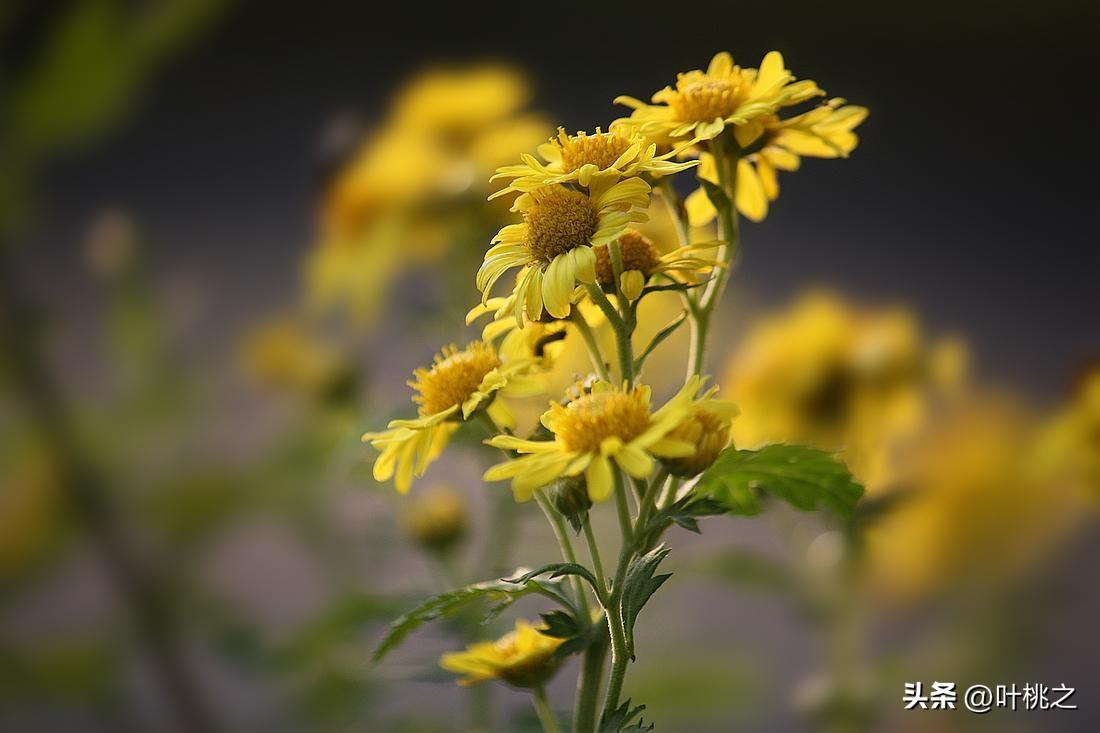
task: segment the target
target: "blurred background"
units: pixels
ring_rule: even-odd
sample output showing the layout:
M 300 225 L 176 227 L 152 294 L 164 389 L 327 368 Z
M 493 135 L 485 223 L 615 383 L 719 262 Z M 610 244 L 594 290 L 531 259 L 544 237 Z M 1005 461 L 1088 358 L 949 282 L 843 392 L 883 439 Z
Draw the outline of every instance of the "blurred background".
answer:
M 742 410 L 733 438 L 743 448 L 784 439 L 841 451 L 869 494 L 851 524 L 769 508 L 762 518 L 704 522 L 704 536 L 674 532 L 669 566 L 678 576 L 648 607 L 627 691 L 664 731 L 1095 730 L 1100 726 L 1096 572 L 1100 486 L 1100 259 L 1090 225 L 1097 149 L 1087 93 L 1093 85 L 1096 8 L 1075 2 L 634 5 L 629 7 L 420 6 L 211 0 L 8 2 L 0 9 L 0 729 L 16 731 L 521 731 L 536 728 L 522 696 L 500 687 L 472 695 L 435 667 L 439 654 L 509 625 L 437 624 L 376 668 L 367 657 L 388 622 L 423 596 L 556 554 L 540 516 L 478 479 L 489 459 L 470 434 L 404 498 L 369 478 L 372 455 L 358 437 L 409 408 L 403 382 L 443 344 L 477 337 L 462 319 L 476 300 L 472 276 L 507 207 L 486 202 L 489 174 L 563 128 L 588 131 L 625 113 L 610 102 L 619 93 L 645 97 L 723 49 L 748 66 L 778 48 L 795 74 L 872 111 L 850 160 L 805 162 L 762 223 L 743 226 L 744 252 L 716 331 L 708 369 Z M 904 681 L 1076 686 L 1078 711 L 904 713 Z M 684 343 L 671 339 L 649 366 L 657 389 L 673 388 Z M 554 681 L 552 700 L 568 706 L 574 669 Z M 562 382 L 583 368 L 583 355 L 559 365 Z M 649 232 L 659 244 L 669 231 L 658 216 Z

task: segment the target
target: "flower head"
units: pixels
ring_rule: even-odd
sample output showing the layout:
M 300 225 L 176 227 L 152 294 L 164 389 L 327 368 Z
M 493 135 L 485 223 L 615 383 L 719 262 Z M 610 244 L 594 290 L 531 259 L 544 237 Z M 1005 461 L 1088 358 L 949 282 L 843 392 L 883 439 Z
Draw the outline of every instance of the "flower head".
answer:
M 777 170 L 794 171 L 799 169 L 802 156 L 822 158 L 846 158 L 858 144 L 858 138 L 853 130 L 867 118 L 868 110 L 864 107 L 845 104 L 843 99 L 835 98 L 807 112 L 785 120 L 773 115 L 752 121 L 734 131 L 741 149 L 748 152 L 737 162 L 735 204 L 739 212 L 751 220 L 759 221 L 766 217 L 769 203 L 775 201 L 779 193 Z M 700 188 L 687 197 L 685 202 L 691 226 L 703 226 L 715 217 L 716 212 L 704 190 Z M 705 153 L 700 156 L 699 178 L 717 184 L 718 178 L 713 157 Z
M 403 527 L 407 535 L 415 542 L 423 547 L 436 552 L 444 552 L 462 538 L 468 528 L 468 519 L 466 506 L 460 494 L 450 486 L 437 486 L 416 499 L 406 511 L 403 518 Z
M 718 387 L 711 387 L 693 401 L 687 415 L 668 435 L 668 439 L 683 441 L 694 446 L 694 451 L 691 455 L 667 458 L 662 461 L 672 475 L 688 478 L 703 472 L 713 463 L 730 442 L 730 433 L 732 421 L 739 411 L 734 403 L 714 398 Z
M 504 360 L 492 346 L 477 340 L 461 350 L 452 345 L 445 348 L 436 356 L 432 367 L 415 369 L 414 379 L 408 383 L 414 390 L 413 401 L 418 404 L 419 418 L 392 420 L 386 431 L 365 433 L 361 438 L 382 452 L 372 469 L 376 480 L 385 481 L 397 474 L 396 487 L 401 494 L 409 490 L 413 476 L 420 476 L 440 453 L 459 422 L 467 420 L 480 410 L 485 410 L 497 425 L 512 426 L 512 414 L 498 396 L 527 396 L 541 392 L 541 383 L 532 376 L 536 364 L 528 359 Z
M 624 95 L 615 100 L 634 110 L 629 119 L 643 134 L 676 138 L 692 135 L 698 140 L 708 140 L 718 136 L 728 126 L 738 126 L 774 113 L 782 107 L 793 105 L 823 93 L 813 81 L 797 81 L 785 67 L 782 55 L 774 50 L 765 56 L 759 69 L 741 67 L 734 64 L 730 54 L 722 52 L 715 55 L 706 70 L 694 70 L 679 74 L 675 88 L 667 87 L 653 95 L 651 105 Z
M 546 635 L 523 620 L 518 620 L 515 629 L 495 641 L 471 644 L 465 651 L 445 654 L 441 657 L 440 664 L 445 670 L 463 675 L 458 684 L 466 686 L 492 679 L 499 679 L 515 687 L 530 688 L 543 684 L 559 666 L 560 662 L 555 653 L 564 640 Z
M 636 127 L 629 125 L 618 125 L 605 133 L 598 127 L 593 135 L 582 131 L 570 136 L 560 127 L 557 136 L 539 147 L 538 151 L 545 163 L 528 154 L 522 156 L 523 164 L 500 167 L 493 179 L 511 179 L 510 185 L 493 195 L 498 196 L 513 191 L 529 192 L 543 185 L 559 183 L 575 183 L 588 188 L 594 179 L 603 178 L 613 180 L 646 174 L 655 177 L 673 174 L 697 165 L 697 161 L 691 160 L 678 162 L 670 159 L 679 151 L 671 151 L 658 155 L 657 144 L 639 133 Z
M 636 176 L 609 185 L 592 185 L 587 193 L 556 184 L 542 186 L 520 196 L 512 207 L 523 214 L 523 223 L 504 226 L 496 236 L 477 275 L 477 286 L 486 301 L 493 285 L 507 270 L 518 266 L 522 268 L 513 292 L 517 299 L 517 324 L 522 328 L 521 306 L 530 320 L 539 320 L 544 310 L 558 319 L 568 315 L 573 294 L 578 282 L 593 282 L 595 278 L 595 256 L 591 247 L 616 239 L 630 222 L 645 221 L 643 209 L 648 205 L 650 185 Z
M 669 434 L 687 415 L 700 383 L 699 377 L 692 377 L 676 396 L 655 412 L 650 411 L 650 388 L 641 385 L 617 387 L 603 381 L 597 382 L 588 390 L 578 385 L 567 404 L 553 403 L 542 418 L 543 425 L 554 435 L 551 441 L 524 440 L 510 436 L 498 436 L 488 441 L 492 446 L 521 453 L 520 457 L 494 466 L 486 472 L 485 479 L 491 481 L 511 479 L 517 501 L 529 500 L 535 490 L 561 477 L 584 475 L 590 498 L 594 501 L 606 500 L 612 491 L 612 461 L 633 478 L 644 478 L 654 470 L 655 458 L 687 457 L 695 452 L 695 446 L 684 441 L 670 438 Z
M 650 239 L 637 230 L 627 228 L 618 239 L 622 268 L 619 286 L 623 294 L 630 300 L 636 299 L 649 279 L 659 274 L 682 277 L 691 276 L 724 264 L 704 255 L 714 250 L 718 243 L 708 242 L 684 246 L 667 253 L 661 253 Z M 605 292 L 615 292 L 614 270 L 609 245 L 599 245 L 593 248 L 596 255 L 596 281 Z

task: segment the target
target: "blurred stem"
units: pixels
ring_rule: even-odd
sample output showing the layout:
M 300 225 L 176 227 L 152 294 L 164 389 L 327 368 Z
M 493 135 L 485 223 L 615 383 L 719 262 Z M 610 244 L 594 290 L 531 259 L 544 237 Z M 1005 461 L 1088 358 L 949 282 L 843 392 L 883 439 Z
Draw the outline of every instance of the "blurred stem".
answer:
M 532 689 L 532 693 L 535 710 L 543 729 L 544 733 L 561 733 L 548 702 L 544 686 L 540 685 Z
M 38 316 L 23 294 L 16 277 L 8 243 L 0 241 L 0 339 L 5 367 L 31 422 L 49 450 L 74 513 L 86 530 L 113 586 L 132 615 L 139 639 L 152 664 L 155 676 L 174 718 L 174 728 L 184 733 L 203 733 L 219 730 L 187 664 L 181 642 L 180 621 L 170 593 L 159 577 L 139 560 L 140 553 L 111 500 L 108 483 L 80 441 L 65 402 L 41 352 L 34 326 Z
M 701 375 L 704 365 L 705 353 L 711 318 L 714 308 L 724 292 L 734 261 L 740 249 L 739 221 L 736 209 L 736 175 L 738 154 L 729 154 L 727 147 L 737 145 L 723 135 L 711 142 L 710 149 L 714 157 L 719 180 L 719 185 L 727 200 L 725 206 L 718 206 L 719 237 L 724 243 L 719 250 L 718 259 L 727 265 L 715 270 L 691 309 L 688 369 L 688 376 Z
M 594 641 L 586 650 L 583 657 L 581 671 L 578 679 L 577 700 L 574 711 L 573 733 L 594 733 L 596 725 L 597 704 L 604 671 L 604 664 L 608 647 L 608 639 L 604 634 L 599 639 Z
M 660 197 L 664 203 L 675 225 L 680 247 L 690 245 L 690 234 L 687 221 L 684 214 L 682 202 L 672 183 L 672 176 L 663 176 L 658 181 L 658 189 L 660 193 Z
M 594 368 L 601 379 L 610 383 L 611 379 L 608 372 L 606 363 L 591 328 L 577 306 L 573 306 L 570 315 L 570 320 L 574 323 L 584 342 Z

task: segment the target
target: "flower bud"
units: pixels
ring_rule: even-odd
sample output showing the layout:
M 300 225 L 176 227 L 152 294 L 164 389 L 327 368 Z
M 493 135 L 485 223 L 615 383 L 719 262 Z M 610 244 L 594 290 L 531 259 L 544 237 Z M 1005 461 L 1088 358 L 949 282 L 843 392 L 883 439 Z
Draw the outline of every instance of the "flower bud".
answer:
M 565 517 L 575 529 L 579 530 L 583 525 L 584 517 L 592 505 L 585 478 L 581 475 L 573 477 L 562 477 L 547 486 L 545 490 L 547 495 L 555 509 Z
M 468 518 L 465 504 L 460 494 L 452 488 L 441 486 L 432 489 L 412 501 L 404 517 L 403 527 L 407 535 L 419 545 L 434 552 L 446 552 L 465 536 L 468 525 Z

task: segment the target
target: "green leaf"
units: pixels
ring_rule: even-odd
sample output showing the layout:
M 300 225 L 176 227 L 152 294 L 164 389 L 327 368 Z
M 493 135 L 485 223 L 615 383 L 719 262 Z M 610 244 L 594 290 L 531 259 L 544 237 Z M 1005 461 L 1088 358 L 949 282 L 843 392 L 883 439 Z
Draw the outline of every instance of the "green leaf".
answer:
M 557 579 L 569 575 L 574 575 L 584 578 L 597 592 L 601 592 L 598 581 L 588 569 L 576 563 L 553 563 L 525 573 L 517 577 L 503 580 L 510 583 L 523 583 L 541 575 L 547 574 L 551 580 Z
M 727 448 L 700 478 L 695 492 L 715 498 L 730 514 L 755 515 L 761 511 L 761 493 L 771 495 L 803 511 L 811 511 L 826 508 L 845 518 L 851 517 L 863 492 L 863 487 L 854 480 L 845 465 L 833 454 L 805 446 L 773 444 L 756 451 Z
M 598 733 L 620 733 L 620 731 L 653 731 L 654 725 L 645 726 L 643 721 L 639 719 L 638 723 L 628 726 L 634 718 L 638 717 L 646 709 L 646 705 L 640 705 L 631 709 L 631 700 L 628 699 L 617 708 L 604 715 L 601 719 Z
M 555 657 L 564 658 L 577 653 L 581 653 L 598 640 L 606 638 L 607 630 L 604 622 L 590 623 L 581 623 L 574 614 L 566 611 L 556 610 L 551 612 L 540 614 L 545 626 L 541 630 L 545 635 L 566 640 L 555 650 Z
M 493 603 L 486 620 L 493 618 L 521 597 L 534 593 L 541 593 L 569 605 L 568 598 L 552 583 L 533 581 L 530 573 L 515 581 L 505 580 L 492 580 L 469 585 L 434 596 L 395 620 L 372 655 L 372 662 L 377 663 L 405 640 L 407 636 L 426 622 L 453 616 L 474 602 L 485 601 Z
M 725 506 L 712 498 L 698 495 L 693 492 L 688 494 L 666 507 L 653 514 L 640 537 L 639 550 L 646 550 L 657 541 L 672 523 L 697 534 L 701 532 L 697 519 L 703 517 L 725 514 L 727 510 Z
M 669 578 L 672 574 L 654 575 L 658 565 L 671 551 L 663 545 L 639 557 L 634 558 L 629 565 L 623 581 L 623 593 L 621 603 L 621 612 L 626 635 L 627 647 L 632 659 L 635 659 L 633 629 L 637 618 L 642 608 L 656 590 Z

